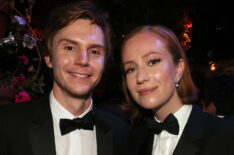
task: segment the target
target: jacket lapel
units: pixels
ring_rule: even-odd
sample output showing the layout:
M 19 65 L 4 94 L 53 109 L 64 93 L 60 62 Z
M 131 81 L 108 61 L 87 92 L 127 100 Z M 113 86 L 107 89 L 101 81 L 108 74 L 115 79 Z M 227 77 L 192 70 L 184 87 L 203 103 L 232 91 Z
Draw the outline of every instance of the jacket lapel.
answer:
M 198 107 L 194 106 L 188 120 L 180 139 L 173 153 L 173 155 L 178 155 L 185 154 L 194 155 L 198 153 L 199 149 L 201 146 L 201 142 L 204 137 L 206 124 L 205 123 L 203 115 L 204 115 L 203 113 Z
M 147 129 L 144 124 L 143 124 L 139 126 L 135 128 L 134 128 L 130 134 L 128 143 L 128 147 L 127 150 L 128 154 L 139 155 L 151 155 L 152 153 L 153 142 L 154 138 L 154 134 Z
M 35 155 L 56 155 L 55 146 L 54 134 L 52 117 L 49 104 L 49 97 L 48 95 L 36 102 L 33 110 L 32 111 L 32 112 L 29 117 L 30 117 L 29 129 L 33 153 Z
M 153 144 L 154 138 L 154 134 L 153 133 L 149 133 L 146 141 L 145 146 L 146 150 L 145 148 L 146 152 L 146 155 L 151 155 L 152 153 Z M 140 153 L 143 154 L 143 153 L 144 152 Z
M 94 107 L 93 109 L 95 118 L 96 127 L 96 131 L 97 147 L 97 154 L 100 155 L 114 155 L 114 142 L 113 133 L 110 127 L 104 122 L 102 118 L 101 111 L 100 111 Z

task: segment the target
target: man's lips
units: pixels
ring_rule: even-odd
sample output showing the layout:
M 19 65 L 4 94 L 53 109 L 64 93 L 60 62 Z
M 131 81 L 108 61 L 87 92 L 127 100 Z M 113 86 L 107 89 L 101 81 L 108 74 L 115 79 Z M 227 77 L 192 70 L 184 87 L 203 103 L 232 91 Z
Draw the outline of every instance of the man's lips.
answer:
M 89 77 L 91 75 L 89 74 L 80 73 L 70 72 L 71 74 L 77 77 L 84 78 Z
M 145 96 L 150 94 L 156 89 L 158 88 L 156 87 L 154 87 L 152 88 L 147 89 L 149 88 L 146 89 L 142 89 L 139 91 L 138 92 L 140 96 Z

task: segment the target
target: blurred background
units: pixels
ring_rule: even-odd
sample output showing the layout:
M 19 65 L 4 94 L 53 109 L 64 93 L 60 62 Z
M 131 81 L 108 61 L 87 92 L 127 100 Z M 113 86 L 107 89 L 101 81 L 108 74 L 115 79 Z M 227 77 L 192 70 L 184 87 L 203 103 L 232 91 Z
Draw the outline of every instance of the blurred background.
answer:
M 230 1 L 198 0 L 117 0 L 90 0 L 96 3 L 109 13 L 109 20 L 114 34 L 113 41 L 113 46 L 114 58 L 112 63 L 109 67 L 109 70 L 105 72 L 104 76 L 94 95 L 95 99 L 101 101 L 101 106 L 108 109 L 109 103 L 118 104 L 123 102 L 123 96 L 121 86 L 120 57 L 119 56 L 121 43 L 128 32 L 136 26 L 150 24 L 148 25 L 160 24 L 169 27 L 176 33 L 179 38 L 188 58 L 193 79 L 199 90 L 199 102 L 204 99 L 205 87 L 208 80 L 218 76 L 227 76 L 233 79 L 234 65 L 234 38 L 233 21 L 234 17 L 233 13 L 234 7 Z M 68 3 L 72 0 L 0 0 L 0 83 L 0 99 L 2 104 L 12 102 L 20 102 L 24 100 L 16 100 L 16 95 L 22 95 L 21 92 L 26 92 L 28 95 L 25 100 L 39 97 L 41 95 L 50 92 L 52 85 L 52 75 L 50 70 L 46 67 L 40 54 L 42 51 L 44 23 L 51 9 L 56 6 L 62 3 Z M 12 88 L 6 95 L 6 90 L 1 92 L 1 88 Z M 25 69 L 20 68 L 19 65 L 24 65 Z M 22 69 L 21 73 L 18 69 Z

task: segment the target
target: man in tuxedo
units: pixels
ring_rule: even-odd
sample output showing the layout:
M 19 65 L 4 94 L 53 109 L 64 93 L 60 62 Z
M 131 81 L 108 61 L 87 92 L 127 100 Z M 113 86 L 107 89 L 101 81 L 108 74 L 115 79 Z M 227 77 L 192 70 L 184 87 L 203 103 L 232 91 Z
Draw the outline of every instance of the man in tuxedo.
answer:
M 100 110 L 94 107 L 92 97 L 92 93 L 95 87 L 99 82 L 106 64 L 110 55 L 110 34 L 111 36 L 110 28 L 106 21 L 106 14 L 97 9 L 93 3 L 84 1 L 67 4 L 56 8 L 52 11 L 45 28 L 45 39 L 48 51 L 44 56 L 47 66 L 53 70 L 54 81 L 51 93 L 30 103 L 4 106 L 0 111 L 0 155 L 7 155 L 80 155 L 120 155 L 128 134 L 128 127 L 123 121 L 109 113 Z
M 203 95 L 204 102 L 201 102 L 201 107 L 204 112 L 207 112 L 218 116 L 225 119 L 229 119 L 234 120 L 234 101 L 233 103 L 234 97 L 234 76 L 229 76 L 232 74 L 234 75 L 233 71 L 234 67 L 233 66 L 229 66 L 224 68 L 224 69 L 220 71 L 222 74 L 207 78 L 204 83 L 202 96 Z

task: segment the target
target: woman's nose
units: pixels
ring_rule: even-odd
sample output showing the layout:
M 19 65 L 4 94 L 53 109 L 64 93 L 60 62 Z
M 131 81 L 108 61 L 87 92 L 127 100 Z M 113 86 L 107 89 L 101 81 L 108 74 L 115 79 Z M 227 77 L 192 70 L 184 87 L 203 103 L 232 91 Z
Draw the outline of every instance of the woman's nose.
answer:
M 137 83 L 140 84 L 144 83 L 144 82 L 149 80 L 149 77 L 146 71 L 144 70 L 146 69 L 140 68 L 142 69 L 138 68 L 137 77 Z

